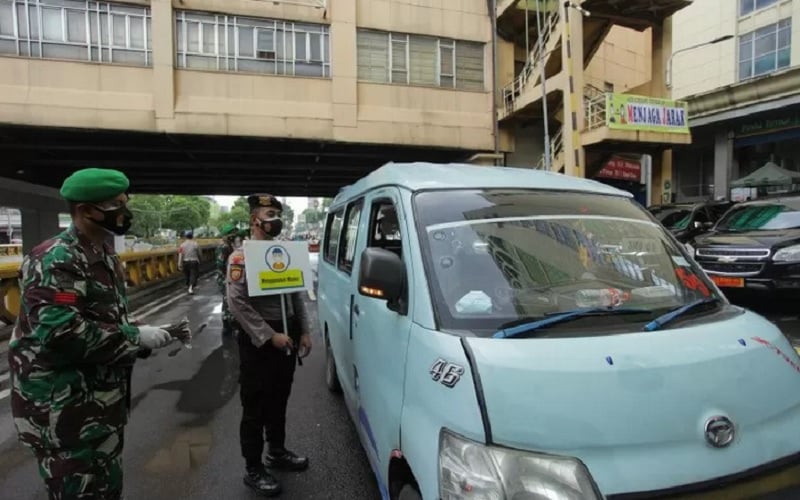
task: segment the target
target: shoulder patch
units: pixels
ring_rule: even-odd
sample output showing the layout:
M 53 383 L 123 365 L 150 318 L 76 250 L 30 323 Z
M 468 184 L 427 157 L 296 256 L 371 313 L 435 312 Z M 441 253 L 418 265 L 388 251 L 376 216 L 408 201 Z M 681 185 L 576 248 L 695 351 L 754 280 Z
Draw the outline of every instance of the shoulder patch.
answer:
M 231 255 L 230 260 L 230 264 L 233 265 L 243 266 L 245 262 L 244 256 L 240 253 L 235 253 Z
M 244 274 L 244 270 L 243 266 L 237 265 L 232 263 L 230 266 L 229 275 L 231 280 L 236 282 L 242 279 Z

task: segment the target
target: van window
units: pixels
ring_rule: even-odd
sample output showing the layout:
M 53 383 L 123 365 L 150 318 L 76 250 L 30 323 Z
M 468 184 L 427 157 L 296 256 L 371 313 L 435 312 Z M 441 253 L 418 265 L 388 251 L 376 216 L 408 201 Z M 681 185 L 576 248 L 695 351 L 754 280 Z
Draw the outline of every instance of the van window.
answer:
M 338 267 L 347 273 L 351 273 L 355 256 L 358 230 L 362 208 L 363 208 L 363 200 L 359 200 L 348 207 L 346 217 L 345 230 L 342 234 L 342 238 L 340 244 L 343 250 L 339 255 Z
M 702 270 L 687 258 L 681 247 L 632 200 L 618 196 L 568 192 L 487 189 L 476 190 L 425 191 L 414 196 L 419 236 L 439 328 L 472 331 L 479 335 L 489 335 L 501 328 L 566 312 L 609 305 L 641 309 L 644 313 L 633 315 L 607 315 L 592 317 L 590 326 L 581 321 L 563 323 L 551 329 L 560 332 L 571 331 L 573 335 L 599 335 L 603 326 L 612 326 L 605 332 L 619 332 L 621 327 L 640 332 L 645 322 L 672 309 L 701 299 L 721 298 Z
M 323 253 L 325 261 L 334 264 L 336 259 L 342 225 L 343 215 L 343 211 L 340 210 L 334 213 L 329 213 L 326 225 L 326 233 L 324 241 Z
M 367 246 L 372 247 L 382 248 L 392 251 L 402 258 L 401 232 L 400 232 L 398 215 L 394 205 L 391 200 L 381 200 L 373 202 L 370 218 L 370 236 Z

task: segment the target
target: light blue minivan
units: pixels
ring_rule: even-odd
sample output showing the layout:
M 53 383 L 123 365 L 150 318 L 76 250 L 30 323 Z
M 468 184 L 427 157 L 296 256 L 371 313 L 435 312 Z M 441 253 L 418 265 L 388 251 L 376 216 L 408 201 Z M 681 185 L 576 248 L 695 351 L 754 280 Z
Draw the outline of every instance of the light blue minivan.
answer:
M 626 193 L 590 180 L 523 169 L 413 163 L 385 165 L 339 193 L 329 209 L 319 265 L 319 315 L 327 352 L 327 385 L 342 392 L 385 499 L 465 499 L 800 498 L 800 359 L 779 329 L 760 316 L 731 305 L 675 239 Z

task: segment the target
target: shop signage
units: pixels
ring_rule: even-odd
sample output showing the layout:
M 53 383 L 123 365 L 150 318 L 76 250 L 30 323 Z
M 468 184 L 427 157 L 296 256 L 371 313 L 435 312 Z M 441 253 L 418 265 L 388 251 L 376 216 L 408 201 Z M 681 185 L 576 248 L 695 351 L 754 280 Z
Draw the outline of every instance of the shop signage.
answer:
M 686 102 L 654 98 L 634 95 L 611 93 L 606 93 L 606 126 L 610 129 L 644 131 L 689 134 L 688 117 L 688 106 Z
M 738 129 L 736 135 L 739 137 L 750 135 L 755 135 L 782 130 L 800 127 L 800 115 L 796 115 L 790 117 L 759 120 L 752 122 L 741 124 Z
M 596 176 L 597 178 L 601 178 L 641 182 L 641 163 L 638 161 L 614 156 L 609 160 Z

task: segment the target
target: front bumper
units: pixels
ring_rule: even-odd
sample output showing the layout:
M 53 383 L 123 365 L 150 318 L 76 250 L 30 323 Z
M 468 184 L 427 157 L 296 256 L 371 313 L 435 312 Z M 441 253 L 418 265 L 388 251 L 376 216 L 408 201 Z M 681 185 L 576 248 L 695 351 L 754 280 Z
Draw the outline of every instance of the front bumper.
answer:
M 800 453 L 741 473 L 700 483 L 676 487 L 666 490 L 620 494 L 607 496 L 607 500 L 628 500 L 649 499 L 672 500 L 791 500 L 800 498 Z

